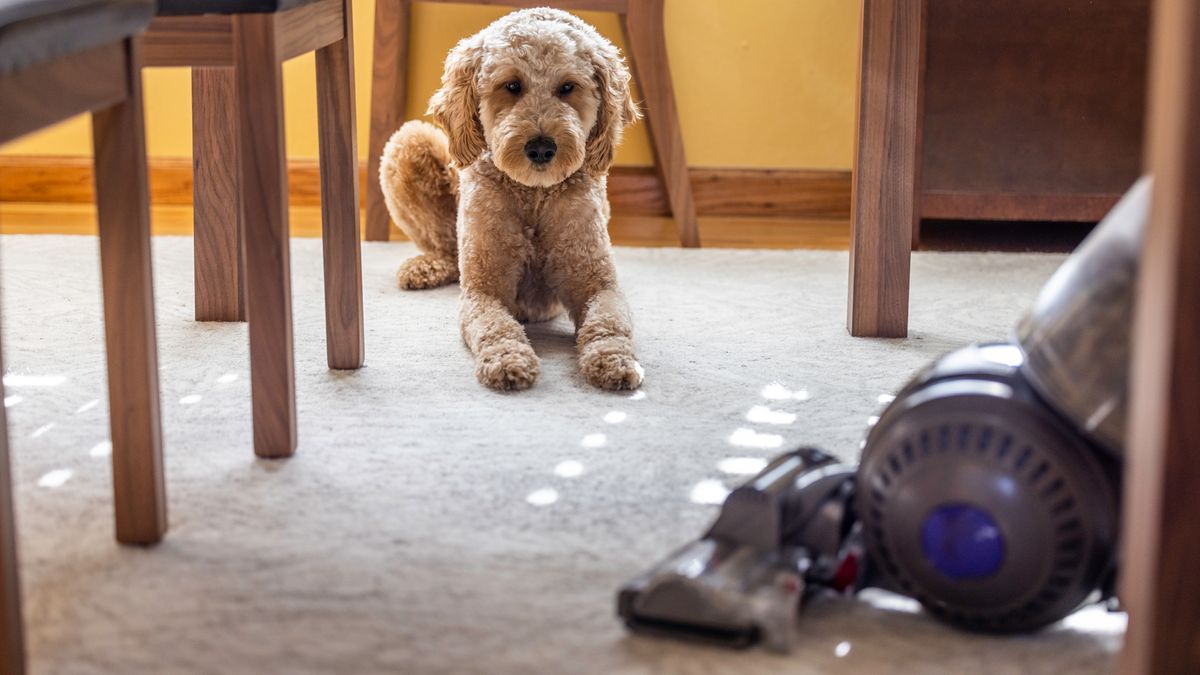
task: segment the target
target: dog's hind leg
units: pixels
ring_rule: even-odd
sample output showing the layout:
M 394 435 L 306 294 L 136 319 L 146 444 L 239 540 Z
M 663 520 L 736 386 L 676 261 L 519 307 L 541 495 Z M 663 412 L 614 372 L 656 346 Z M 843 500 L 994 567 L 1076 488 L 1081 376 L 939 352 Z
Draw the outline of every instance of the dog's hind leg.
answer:
M 411 121 L 404 124 L 390 139 L 386 145 L 381 159 L 379 177 L 385 202 L 392 219 L 417 246 L 421 254 L 404 262 L 397 273 L 399 286 L 405 289 L 432 288 L 455 282 L 458 278 L 456 219 L 457 171 L 451 167 L 447 137 L 441 130 L 423 121 Z

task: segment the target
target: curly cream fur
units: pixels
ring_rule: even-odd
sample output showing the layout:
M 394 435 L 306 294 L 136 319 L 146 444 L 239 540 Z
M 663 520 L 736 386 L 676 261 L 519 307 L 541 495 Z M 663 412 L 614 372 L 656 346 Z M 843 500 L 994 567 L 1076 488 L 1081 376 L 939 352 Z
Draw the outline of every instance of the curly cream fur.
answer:
M 634 356 L 630 312 L 618 286 L 607 229 L 609 214 L 605 179 L 623 128 L 641 117 L 630 95 L 629 73 L 618 49 L 583 21 L 563 11 L 541 8 L 511 13 L 454 47 L 446 61 L 441 88 L 432 96 L 429 112 L 444 132 L 424 122 L 409 122 L 396 132 L 385 149 L 379 176 L 391 216 L 423 252 L 402 264 L 398 276 L 402 288 L 429 288 L 461 279 L 460 317 L 463 339 L 476 358 L 476 376 L 482 384 L 498 389 L 525 389 L 537 380 L 540 365 L 520 322 L 547 320 L 566 310 L 575 323 L 580 370 L 589 383 L 607 389 L 631 389 L 640 386 L 644 372 Z M 525 144 L 540 135 L 554 140 L 558 150 L 552 161 L 538 166 L 525 156 Z

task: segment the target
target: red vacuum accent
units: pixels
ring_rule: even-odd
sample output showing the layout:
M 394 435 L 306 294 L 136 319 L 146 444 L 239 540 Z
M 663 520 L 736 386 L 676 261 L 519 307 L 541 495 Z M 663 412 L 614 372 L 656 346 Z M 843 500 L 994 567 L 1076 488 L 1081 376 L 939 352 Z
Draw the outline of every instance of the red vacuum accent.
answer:
M 859 556 L 855 553 L 848 553 L 842 561 L 835 573 L 831 586 L 835 591 L 842 592 L 853 588 L 858 578 L 859 570 Z

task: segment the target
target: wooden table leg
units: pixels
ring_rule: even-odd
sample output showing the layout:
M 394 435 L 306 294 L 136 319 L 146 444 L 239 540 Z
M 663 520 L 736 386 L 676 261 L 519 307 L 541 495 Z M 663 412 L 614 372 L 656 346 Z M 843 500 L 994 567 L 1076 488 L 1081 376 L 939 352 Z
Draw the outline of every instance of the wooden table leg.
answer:
M 700 247 L 700 240 L 692 190 L 676 104 L 666 46 L 663 18 L 663 0 L 631 0 L 622 22 L 631 61 L 646 107 L 647 122 L 658 169 L 663 181 L 679 233 L 681 245 L 685 247 Z
M 853 183 L 848 328 L 853 336 L 900 337 L 907 335 L 911 239 L 918 215 L 919 164 L 921 95 L 921 64 L 924 48 L 925 0 L 863 0 L 856 144 Z
M 1166 675 L 1200 672 L 1200 476 L 1200 222 L 1200 5 L 1191 0 L 1158 0 L 1155 10 L 1147 162 L 1154 180 L 1151 216 L 1139 268 L 1125 484 L 1121 592 L 1130 620 L 1120 664 L 1122 673 Z
M 411 5 L 411 0 L 376 0 L 375 15 L 369 142 L 368 172 L 366 178 L 366 240 L 371 241 L 385 241 L 389 239 L 391 223 L 379 182 L 379 166 L 383 149 L 388 139 L 404 121 L 407 98 L 407 62 Z
M 292 305 L 290 282 L 290 263 L 282 75 L 273 13 L 234 14 L 233 33 L 239 123 L 247 320 L 249 327 L 255 453 L 261 457 L 273 458 L 293 455 L 297 442 Z
M 194 176 L 194 224 L 195 316 L 197 321 L 240 321 L 245 320 L 240 227 L 240 196 L 237 188 L 239 171 L 235 82 L 233 68 L 195 68 L 192 72 L 193 154 Z
M 167 527 L 162 451 L 159 385 L 152 283 L 149 204 L 140 65 L 137 41 L 128 41 L 129 96 L 125 101 L 93 114 L 94 160 L 107 352 L 116 535 L 120 543 L 151 544 L 160 541 Z
M 8 443 L 7 421 L 4 406 L 0 404 L 0 672 L 21 675 L 25 672 L 24 642 L 16 531 Z M 0 382 L 0 400 L 4 399 L 3 386 Z M 4 369 L 0 363 L 0 373 Z
M 345 0 L 345 38 L 317 51 L 316 60 L 319 125 L 321 193 L 328 365 L 334 369 L 357 369 L 364 364 L 363 304 L 359 218 L 359 189 L 353 66 L 353 37 L 351 0 Z

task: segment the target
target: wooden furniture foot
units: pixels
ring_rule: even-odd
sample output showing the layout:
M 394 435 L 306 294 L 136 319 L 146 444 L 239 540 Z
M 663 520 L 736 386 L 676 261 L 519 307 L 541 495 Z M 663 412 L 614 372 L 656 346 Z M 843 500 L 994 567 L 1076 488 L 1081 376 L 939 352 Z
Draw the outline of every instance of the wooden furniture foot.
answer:
M 130 69 L 127 74 L 129 95 L 125 100 L 93 114 L 96 196 L 105 315 L 116 529 L 117 541 L 132 544 L 154 544 L 161 539 L 167 528 L 163 467 L 158 368 L 152 285 L 148 177 L 145 148 L 140 64 L 136 41 L 127 41 Z
M 241 254 L 239 171 L 235 73 L 232 67 L 218 68 L 196 68 L 192 70 L 193 119 L 195 316 L 197 321 L 245 321 L 242 252 Z
M 853 182 L 848 329 L 853 336 L 900 337 L 907 336 L 911 239 L 917 217 L 918 161 L 922 53 L 925 0 L 862 0 L 862 51 L 859 80 L 858 124 Z
M 344 38 L 317 51 L 316 60 L 319 119 L 321 196 L 328 365 L 334 369 L 357 369 L 364 364 L 364 342 L 358 172 L 353 67 L 353 43 L 351 31 L 347 31 Z M 352 25 L 351 0 L 344 0 L 346 26 Z
M 4 406 L 0 404 L 0 672 L 22 675 L 25 663 L 22 608 L 17 549 L 17 543 L 8 442 L 7 420 Z M 0 399 L 3 399 L 3 386 L 0 382 Z M 4 369 L 0 362 L 0 373 Z
M 243 315 L 249 323 L 255 453 L 262 457 L 287 457 L 297 446 L 293 322 L 291 301 L 287 171 L 284 138 L 281 63 L 309 52 L 316 52 L 322 203 L 327 354 L 331 369 L 356 369 L 364 363 L 364 341 L 353 71 L 353 29 L 350 0 L 293 0 L 269 3 L 240 0 L 200 3 L 189 0 L 157 0 L 157 14 L 145 37 L 149 66 L 194 67 L 196 150 L 196 218 L 197 317 L 227 320 Z
M 1129 621 L 1119 671 L 1129 675 L 1180 675 L 1200 672 L 1200 576 L 1195 572 L 1200 555 L 1200 386 L 1200 208 L 1200 5 L 1192 0 L 1159 0 L 1155 6 L 1150 87 L 1147 170 L 1154 177 L 1152 209 L 1140 262 L 1136 301 L 1124 496 L 1121 600 L 1128 610 Z
M 373 56 L 368 168 L 366 179 L 366 214 L 365 237 L 368 241 L 388 241 L 392 222 L 384 201 L 379 179 L 380 159 L 387 140 L 404 121 L 407 101 L 407 60 L 412 0 L 376 0 Z
M 23 11 L 0 13 L 0 143 L 4 143 L 82 113 L 93 113 L 94 166 L 108 372 L 116 539 L 127 544 L 153 544 L 161 539 L 167 528 L 164 489 L 156 343 L 152 284 L 149 207 L 142 99 L 139 37 L 155 11 L 153 2 L 27 3 Z M 22 620 L 21 595 L 6 412 L 0 405 L 0 674 L 22 675 L 27 669 Z M 91 29 L 84 36 L 79 29 L 85 20 Z
M 297 446 L 292 308 L 283 107 L 282 71 L 276 39 L 274 14 L 235 14 L 232 19 L 240 143 L 243 226 L 246 273 L 246 305 L 249 330 L 255 454 L 265 459 L 292 456 Z
M 631 61 L 645 104 L 645 112 L 658 170 L 663 182 L 679 233 L 681 245 L 685 247 L 700 247 L 700 240 L 691 185 L 679 121 L 666 47 L 663 19 L 663 0 L 629 0 L 627 11 L 621 18 Z

